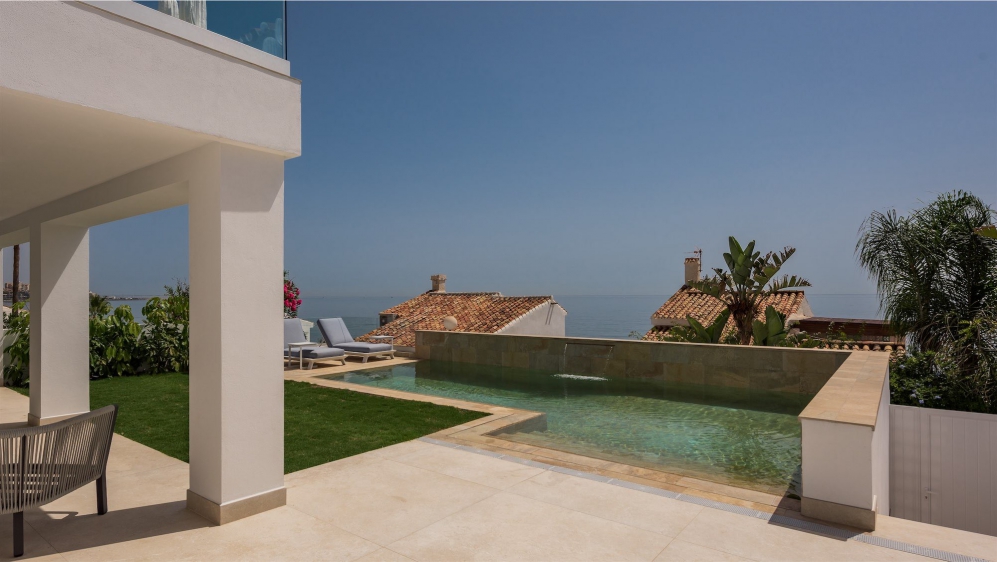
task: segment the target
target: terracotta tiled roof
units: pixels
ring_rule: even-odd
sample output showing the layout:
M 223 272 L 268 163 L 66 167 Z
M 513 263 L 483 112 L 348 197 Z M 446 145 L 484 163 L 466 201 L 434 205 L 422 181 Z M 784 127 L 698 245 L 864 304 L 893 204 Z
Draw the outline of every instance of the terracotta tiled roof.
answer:
M 688 286 L 684 286 L 672 296 L 652 315 L 651 319 L 665 319 L 684 320 L 690 315 L 701 322 L 712 322 L 724 309 L 724 305 L 717 299 Z M 772 305 L 779 312 L 788 316 L 797 313 L 804 301 L 804 291 L 784 291 L 764 298 L 758 305 L 764 318 L 764 309 Z
M 687 316 L 691 316 L 704 325 L 711 324 L 726 307 L 718 299 L 685 285 L 665 302 L 651 317 L 652 321 L 670 320 L 677 324 L 685 325 Z M 805 301 L 804 291 L 784 291 L 764 298 L 759 303 L 758 320 L 764 320 L 764 311 L 768 306 L 772 306 L 788 318 L 798 312 Z M 645 334 L 644 340 L 660 340 L 668 331 L 670 326 L 655 326 Z M 733 330 L 733 317 L 726 324 L 725 332 Z
M 380 314 L 393 314 L 398 316 L 395 320 L 356 339 L 365 342 L 370 336 L 383 335 L 395 336 L 395 346 L 415 347 L 415 330 L 444 330 L 443 318 L 453 316 L 457 319 L 458 327 L 456 331 L 465 332 L 495 333 L 535 308 L 553 302 L 553 296 L 504 297 L 499 293 L 440 293 L 428 292 L 386 310 Z
M 671 297 L 651 316 L 652 320 L 665 321 L 672 320 L 685 326 L 686 314 L 691 316 L 705 325 L 712 323 L 725 307 L 716 299 L 688 286 L 684 286 Z M 760 304 L 758 319 L 764 321 L 764 310 L 770 305 L 788 317 L 799 313 L 805 299 L 803 291 L 786 291 L 764 298 Z M 878 351 L 904 354 L 905 346 L 901 339 L 896 341 L 848 341 L 832 342 L 831 349 Z M 642 339 L 650 341 L 661 341 L 666 338 L 671 326 L 653 326 Z M 846 323 L 865 323 L 869 324 L 882 321 L 821 318 L 801 319 L 799 323 L 834 322 L 840 326 Z M 734 331 L 733 319 L 729 319 L 723 332 L 730 333 Z

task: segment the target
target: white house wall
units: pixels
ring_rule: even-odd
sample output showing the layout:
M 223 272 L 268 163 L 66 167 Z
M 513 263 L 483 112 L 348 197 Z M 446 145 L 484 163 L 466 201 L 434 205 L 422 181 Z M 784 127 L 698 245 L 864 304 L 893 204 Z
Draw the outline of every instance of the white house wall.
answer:
M 186 506 L 214 523 L 224 523 L 285 504 L 283 477 L 283 384 L 280 355 L 282 305 L 279 290 L 283 268 L 283 162 L 300 154 L 300 83 L 286 74 L 287 62 L 214 34 L 139 5 L 48 2 L 0 2 L 0 126 L 4 133 L 0 167 L 0 246 L 27 241 L 31 244 L 31 412 L 40 423 L 88 409 L 88 227 L 177 205 L 188 204 L 190 249 L 190 485 Z
M 879 408 L 879 413 L 873 433 L 872 442 L 872 492 L 876 500 L 875 511 L 880 514 L 889 515 L 891 502 L 890 495 L 890 428 L 891 418 L 889 414 L 890 398 L 889 377 L 885 378 Z
M 565 337 L 565 324 L 566 310 L 556 303 L 551 303 L 535 308 L 495 333 L 511 335 L 529 335 Z

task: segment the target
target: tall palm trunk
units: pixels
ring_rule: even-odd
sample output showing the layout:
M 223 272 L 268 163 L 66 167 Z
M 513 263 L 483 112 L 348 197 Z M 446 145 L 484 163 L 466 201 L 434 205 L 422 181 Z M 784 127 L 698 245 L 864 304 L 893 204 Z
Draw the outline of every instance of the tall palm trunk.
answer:
M 13 245 L 12 288 L 12 305 L 19 302 L 19 286 L 20 268 L 19 264 L 20 258 L 20 249 L 19 245 Z

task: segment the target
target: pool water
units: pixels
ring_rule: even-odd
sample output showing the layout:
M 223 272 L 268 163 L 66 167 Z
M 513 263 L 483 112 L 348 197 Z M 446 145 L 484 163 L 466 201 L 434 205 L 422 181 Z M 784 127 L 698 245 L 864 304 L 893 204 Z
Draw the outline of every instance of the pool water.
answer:
M 426 361 L 327 376 L 345 382 L 547 413 L 547 431 L 521 431 L 497 435 L 504 439 L 637 466 L 641 466 L 781 495 L 788 492 L 798 494 L 801 451 L 801 429 L 797 416 L 813 396 L 790 393 L 673 383 L 653 378 L 597 377 L 468 364 Z

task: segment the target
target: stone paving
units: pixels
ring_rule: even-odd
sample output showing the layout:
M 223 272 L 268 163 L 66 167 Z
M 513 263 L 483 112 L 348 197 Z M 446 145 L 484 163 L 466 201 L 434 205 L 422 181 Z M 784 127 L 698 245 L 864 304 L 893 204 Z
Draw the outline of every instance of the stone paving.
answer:
M 505 560 L 515 561 L 554 560 L 926 560 L 905 552 L 803 532 L 749 517 L 423 441 L 411 441 L 287 475 L 288 506 L 217 528 L 184 509 L 188 478 L 187 465 L 120 436 L 114 436 L 108 475 L 109 514 L 97 517 L 93 485 L 26 514 L 26 559 L 111 560 L 354 560 L 370 561 Z M 995 558 L 997 538 L 884 517 L 877 535 L 971 556 Z M 7 389 L 0 389 L 0 424 L 24 423 L 28 399 Z M 11 515 L 0 516 L 0 561 L 10 558 Z

